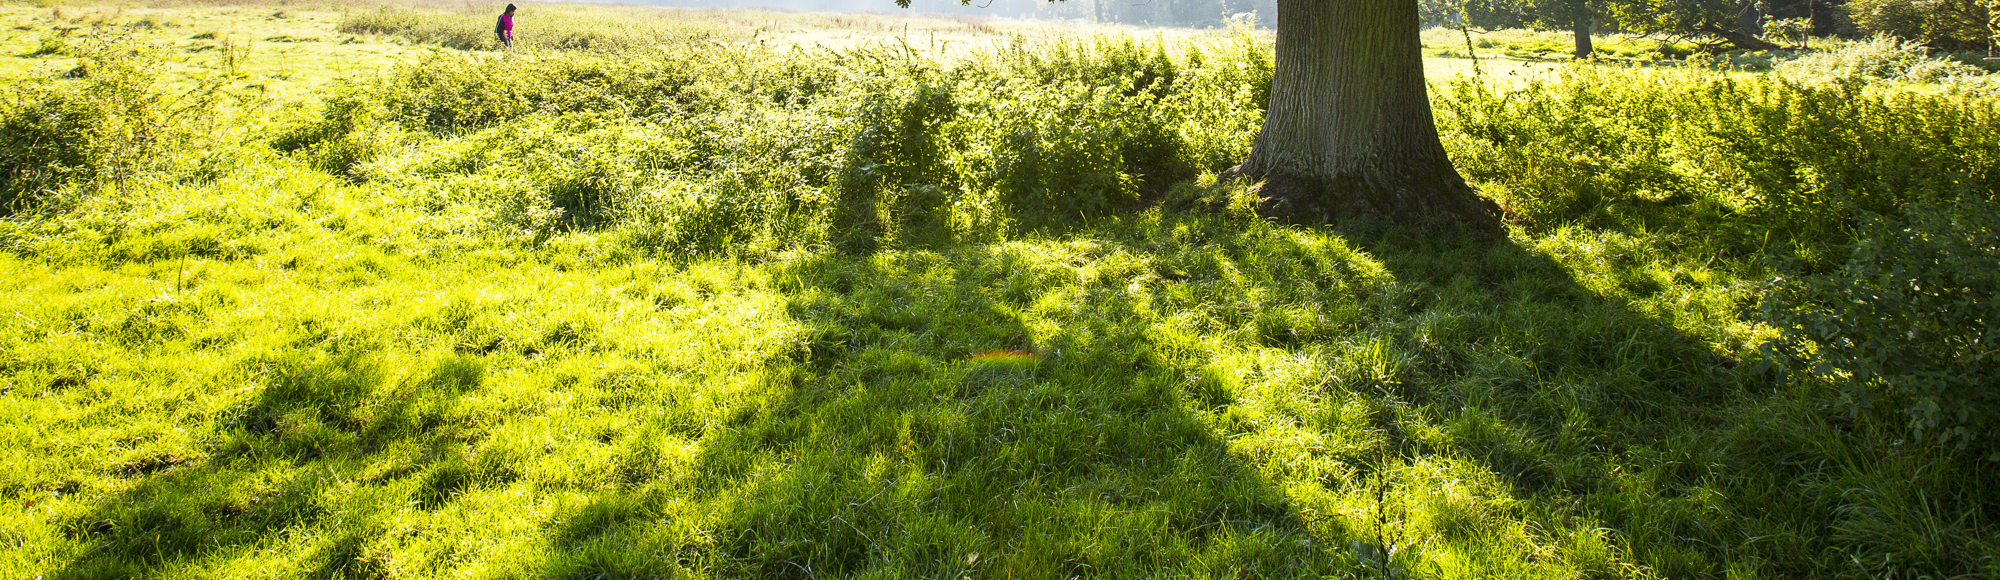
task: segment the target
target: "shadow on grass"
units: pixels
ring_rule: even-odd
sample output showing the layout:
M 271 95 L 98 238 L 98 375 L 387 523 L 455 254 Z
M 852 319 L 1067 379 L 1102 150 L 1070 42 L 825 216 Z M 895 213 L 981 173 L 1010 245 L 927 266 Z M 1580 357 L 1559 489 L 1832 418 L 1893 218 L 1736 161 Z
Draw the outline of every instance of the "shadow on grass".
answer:
M 1744 569 L 1787 576 L 1815 574 L 1799 556 L 1824 549 L 1824 531 L 1797 527 L 1813 510 L 1792 488 L 1812 471 L 1813 446 L 1783 412 L 1761 407 L 1778 386 L 1771 375 L 1752 371 L 1708 341 L 1638 309 L 1627 298 L 1587 287 L 1550 255 L 1515 243 L 1460 244 L 1358 225 L 1340 230 L 1342 236 L 1382 260 L 1404 290 L 1401 319 L 1380 320 L 1375 332 L 1384 333 L 1408 358 L 1398 384 L 1380 388 L 1390 405 L 1409 410 L 1382 428 L 1392 435 L 1396 454 L 1409 462 L 1431 457 L 1470 458 L 1507 482 L 1516 498 L 1533 504 L 1530 517 L 1559 528 L 1545 532 L 1572 552 L 1561 557 L 1586 574 L 1610 576 L 1646 571 L 1668 577 L 1709 577 Z M 1645 297 L 1665 290 L 1657 282 L 1630 271 L 1612 273 L 1621 292 Z M 1561 526 L 1573 528 L 1565 543 Z
M 566 490 L 581 499 L 547 522 L 548 555 L 529 564 L 537 575 L 562 578 L 709 575 L 733 577 L 1282 577 L 1382 575 L 1394 565 L 1424 567 L 1452 553 L 1474 571 L 1543 566 L 1609 576 L 1632 564 L 1671 576 L 1722 574 L 1748 538 L 1763 537 L 1764 551 L 1811 549 L 1812 531 L 1768 535 L 1750 509 L 1784 507 L 1784 472 L 1745 473 L 1729 457 L 1790 452 L 1729 449 L 1729 443 L 1761 434 L 1732 422 L 1744 379 L 1702 341 L 1581 285 L 1555 260 L 1509 243 L 1473 248 L 1372 231 L 1309 232 L 1204 216 L 1147 215 L 1106 221 L 1087 235 L 921 251 L 818 255 L 765 266 L 768 282 L 788 298 L 788 316 L 810 330 L 790 355 L 765 363 L 760 392 L 688 434 L 699 441 L 689 465 L 622 474 L 612 487 Z M 274 363 L 258 400 L 231 420 L 207 462 L 134 470 L 144 481 L 69 524 L 70 536 L 91 546 L 53 578 L 124 577 L 266 549 L 313 551 L 314 576 L 382 577 L 382 554 L 363 554 L 383 517 L 399 510 L 435 510 L 466 489 L 509 482 L 509 470 L 464 453 L 451 403 L 483 380 L 479 362 L 451 357 L 420 379 L 392 384 L 368 357 L 315 354 Z M 1497 477 L 1518 508 L 1478 522 L 1433 509 L 1431 488 L 1461 478 Z M 1327 360 L 1312 381 L 1255 388 L 1219 362 L 1231 354 L 1255 351 Z M 1332 443 L 1299 451 L 1319 467 L 1286 464 L 1235 442 L 1281 427 L 1314 432 Z M 386 490 L 387 501 L 331 501 L 323 492 L 345 480 Z M 1500 545 L 1505 525 L 1540 529 L 1526 548 Z M 1427 480 L 1412 467 L 1443 461 L 1478 466 Z M 1260 407 L 1285 397 L 1316 402 L 1291 416 Z M 1364 408 L 1357 425 L 1338 415 L 1344 401 Z M 299 530 L 314 530 L 314 540 L 285 544 Z
M 1027 317 L 1047 286 L 1060 286 L 1063 269 L 1037 264 L 1003 246 L 990 246 L 951 253 L 816 257 L 786 265 L 772 276 L 791 297 L 791 314 L 814 329 L 814 337 L 794 354 L 779 395 L 704 445 L 691 489 L 728 493 L 717 528 L 703 533 L 707 546 L 631 545 L 657 523 L 665 495 L 640 493 L 602 499 L 554 536 L 559 551 L 576 555 L 551 572 L 558 577 L 642 576 L 657 572 L 666 562 L 633 554 L 675 554 L 673 563 L 731 577 L 879 576 L 957 578 L 972 575 L 1003 577 L 1134 576 L 1187 568 L 1201 575 L 1291 577 L 1338 570 L 1338 557 L 1313 548 L 1316 541 L 1283 495 L 1240 463 L 1217 437 L 1182 406 L 1182 392 L 1196 370 L 1149 339 L 1140 302 L 1119 292 L 1090 292 L 1059 325 L 1032 326 Z M 1036 354 L 988 364 L 978 355 L 1009 350 Z
M 66 535 L 89 546 L 51 578 L 128 578 L 199 563 L 209 556 L 244 553 L 283 544 L 289 536 L 314 527 L 337 529 L 340 537 L 318 555 L 314 578 L 367 578 L 381 575 L 358 551 L 369 530 L 357 529 L 354 506 L 331 505 L 325 493 L 350 482 L 384 485 L 413 485 L 421 508 L 434 509 L 448 497 L 482 481 L 449 449 L 454 428 L 446 418 L 453 400 L 483 382 L 484 366 L 474 358 L 444 358 L 428 374 L 398 384 L 368 355 L 309 351 L 260 363 L 264 386 L 253 403 L 233 413 L 210 457 L 199 462 L 181 462 L 178 458 L 148 459 L 127 467 L 122 475 L 141 479 L 122 494 L 63 524 Z
M 1742 386 L 1733 366 L 1699 339 L 1580 285 L 1554 260 L 1511 243 L 1463 247 L 1359 229 L 1340 232 L 1346 242 L 1261 225 L 1157 216 L 1115 220 L 1087 237 L 862 256 L 824 255 L 779 265 L 771 277 L 791 299 L 791 315 L 815 329 L 775 385 L 779 394 L 705 442 L 689 489 L 721 500 L 715 528 L 660 534 L 673 494 L 637 491 L 604 497 L 553 535 L 558 577 L 645 576 L 667 565 L 726 576 L 1073 577 L 1382 575 L 1451 550 L 1505 569 L 1537 557 L 1534 550 L 1482 552 L 1483 535 L 1410 515 L 1426 481 L 1396 481 L 1411 465 L 1435 459 L 1465 460 L 1504 480 L 1514 499 L 1531 507 L 1512 516 L 1542 527 L 1561 564 L 1584 574 L 1616 575 L 1620 565 L 1677 574 L 1719 574 L 1754 527 L 1736 522 L 1744 513 L 1714 501 L 1716 479 L 1740 476 L 1714 461 L 1722 451 L 1686 447 L 1723 426 Z M 1252 297 L 1198 315 L 1196 342 L 1306 353 L 1365 337 L 1383 340 L 1397 368 L 1371 377 L 1340 365 L 1305 390 L 1310 397 L 1362 399 L 1380 445 L 1317 451 L 1337 468 L 1279 482 L 1227 441 L 1261 429 L 1235 415 L 1242 389 L 1210 365 L 1217 353 L 1168 328 L 1177 307 Z M 1303 483 L 1372 502 L 1341 516 L 1304 508 L 1289 487 Z M 1029 368 L 989 368 L 979 354 L 1027 350 L 1040 358 Z M 1350 261 L 1382 259 L 1394 282 L 1370 286 Z M 1336 422 L 1323 414 L 1291 418 L 1308 426 Z M 1068 248 L 1073 257 L 1035 256 L 1049 246 Z M 1273 316 L 1285 308 L 1309 310 L 1304 316 Z

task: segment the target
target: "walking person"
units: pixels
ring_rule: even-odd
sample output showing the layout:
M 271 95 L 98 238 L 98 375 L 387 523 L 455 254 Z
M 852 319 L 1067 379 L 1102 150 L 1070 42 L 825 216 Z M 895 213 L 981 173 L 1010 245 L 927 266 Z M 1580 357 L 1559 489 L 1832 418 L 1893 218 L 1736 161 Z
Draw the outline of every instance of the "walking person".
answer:
M 504 49 L 509 50 L 513 47 L 513 32 L 516 8 L 514 4 L 508 4 L 496 23 L 495 33 Z

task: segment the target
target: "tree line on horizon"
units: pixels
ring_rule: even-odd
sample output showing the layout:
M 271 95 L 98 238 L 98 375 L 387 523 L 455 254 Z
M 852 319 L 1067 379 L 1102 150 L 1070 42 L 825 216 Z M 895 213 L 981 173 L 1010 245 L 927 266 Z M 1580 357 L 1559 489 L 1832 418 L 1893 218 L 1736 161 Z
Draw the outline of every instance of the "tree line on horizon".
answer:
M 1992 24 L 1995 0 L 1419 0 L 1426 26 L 1467 27 L 1476 30 L 1519 28 L 1575 33 L 1577 57 L 1593 55 L 1591 35 L 1619 32 L 1647 34 L 1670 40 L 1694 40 L 1710 50 L 1765 50 L 1805 46 L 1811 37 L 1853 38 L 1886 35 L 1945 50 L 1982 50 L 1990 47 L 1999 28 Z M 1078 20 L 1132 25 L 1210 27 L 1242 22 L 1268 28 L 1275 26 L 1278 0 L 1065 0 L 1000 0 L 964 2 L 957 0 L 915 0 L 910 8 L 920 12 L 1024 18 Z M 896 10 L 892 4 L 878 0 L 650 0 L 650 4 L 675 7 L 764 8 L 792 10 L 882 12 Z
M 1653 35 L 1664 38 L 1697 40 L 1709 50 L 1803 48 L 1815 37 L 1844 37 L 1891 36 L 1937 49 L 1965 51 L 1990 48 L 2000 28 L 1993 18 L 2000 4 L 1987 0 L 1421 0 L 1427 24 L 1482 29 L 1525 28 L 1572 32 L 1576 39 L 1575 57 L 1592 55 L 1591 33 L 1622 32 Z

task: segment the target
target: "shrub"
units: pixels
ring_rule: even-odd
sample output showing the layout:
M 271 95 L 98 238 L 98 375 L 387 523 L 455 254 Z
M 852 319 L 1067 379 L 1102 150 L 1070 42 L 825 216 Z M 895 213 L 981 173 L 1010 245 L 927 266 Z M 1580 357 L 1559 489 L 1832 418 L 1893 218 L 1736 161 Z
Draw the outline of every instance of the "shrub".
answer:
M 212 111 L 216 86 L 203 84 L 185 92 L 171 93 L 162 88 L 150 55 L 133 51 L 113 41 L 94 39 L 69 47 L 81 63 L 62 78 L 17 83 L 0 92 L 0 215 L 33 209 L 67 186 L 123 186 L 148 176 L 190 166 L 192 159 L 214 149 L 180 147 L 200 131 Z
M 60 36 L 51 35 L 44 37 L 40 40 L 36 49 L 18 56 L 25 58 L 64 55 L 70 52 L 69 44 Z
M 2000 461 L 2000 399 L 2000 299 L 2000 224 L 2000 204 L 1976 196 L 1945 204 L 1917 203 L 1898 216 L 1868 216 L 1847 262 L 1831 273 L 1776 280 L 1761 309 L 1765 320 L 1783 332 L 1781 340 L 1767 345 L 1767 352 L 1810 381 L 1834 387 L 1838 401 L 1855 414 L 1905 427 L 1914 439 L 1976 450 Z
M 107 160 L 104 142 L 90 138 L 115 120 L 110 111 L 71 87 L 74 83 L 62 83 L 57 86 L 22 86 L 8 94 L 9 100 L 0 111 L 0 149 L 0 207 L 0 212 L 9 213 L 32 206 L 51 189 L 75 176 L 93 173 Z
M 1554 82 L 1536 83 L 1512 92 L 1497 92 L 1474 80 L 1451 84 L 1439 93 L 1439 117 L 1448 148 L 1468 176 L 1532 229 L 1570 224 L 1687 232 L 1741 257 L 1773 252 L 1799 257 L 1817 268 L 1828 267 L 1852 237 L 1852 224 L 1863 213 L 1892 214 L 1910 201 L 1946 202 L 1965 192 L 2000 192 L 2000 107 L 1992 100 L 1961 94 L 1879 88 L 1854 79 L 1805 84 L 1775 75 L 1743 78 L 1700 68 L 1654 71 L 1573 67 Z
M 273 145 L 324 169 L 385 182 L 426 200 L 446 230 L 544 237 L 555 231 L 614 230 L 636 245 L 670 252 L 719 252 L 831 243 L 852 250 L 988 236 L 999 228 L 1038 229 L 1110 211 L 1204 173 L 1222 170 L 1245 154 L 1261 119 L 1260 100 L 1269 87 L 1270 59 L 1263 43 L 1242 32 L 1217 45 L 1172 58 L 1162 44 L 1126 40 L 1064 41 L 1049 50 L 1004 49 L 950 67 L 898 47 L 874 47 L 812 55 L 751 49 L 724 54 L 642 50 L 507 61 L 505 68 L 479 57 L 441 56 L 411 65 L 327 99 L 318 115 L 273 139 Z
M 1901 41 L 1887 36 L 1877 36 L 1869 40 L 1851 44 L 1834 50 L 1820 51 L 1783 62 L 1779 67 L 1780 72 L 1798 79 L 1846 79 L 1891 80 L 1910 82 L 1939 82 L 1949 78 L 1983 74 L 1981 69 L 1952 60 L 1930 56 L 1930 50 L 1917 43 Z
M 473 233 L 490 228 L 542 236 L 555 229 L 589 229 L 601 226 L 629 194 L 655 179 L 652 173 L 685 148 L 685 142 L 661 129 L 583 113 L 555 116 L 539 116 L 485 130 L 444 146 L 434 146 L 412 154 L 360 167 L 363 177 L 415 193 L 420 201 L 455 232 Z
M 1268 45 L 1247 30 L 1234 28 L 1231 35 L 1206 47 L 1190 47 L 1185 56 L 1173 59 L 1164 46 L 1120 38 L 1073 39 L 1032 46 L 1018 45 L 994 54 L 990 66 L 1004 73 L 1000 78 L 968 77 L 988 84 L 960 91 L 981 98 L 963 98 L 961 118 L 945 129 L 952 144 L 964 144 L 952 153 L 953 172 L 970 196 L 991 196 L 1017 229 L 1032 230 L 1102 213 L 1145 196 L 1156 195 L 1203 172 L 1219 172 L 1242 159 L 1262 121 L 1262 106 L 1269 92 L 1271 67 Z
M 318 113 L 291 127 L 278 132 L 270 144 L 277 150 L 296 155 L 318 169 L 350 178 L 359 177 L 358 167 L 388 152 L 398 145 L 409 142 L 411 138 L 401 126 L 389 121 L 389 114 L 380 101 L 365 93 L 351 90 L 337 93 L 326 100 Z
M 700 79 L 724 77 L 714 61 L 694 62 L 683 56 L 664 53 L 642 52 L 618 56 L 576 56 L 500 66 L 482 59 L 450 56 L 435 57 L 411 66 L 400 67 L 371 90 L 384 108 L 383 115 L 410 128 L 442 135 L 476 130 L 535 113 L 589 112 L 634 117 L 677 114 L 685 109 L 710 105 L 687 90 Z
M 990 192 L 1020 228 L 1032 230 L 1098 214 L 1138 199 L 1142 189 L 1161 188 L 1190 176 L 1178 137 L 1158 115 L 1160 99 L 1148 93 L 1126 95 L 1114 88 L 1067 84 L 1051 86 L 1011 86 L 969 106 L 963 118 L 947 129 L 955 143 L 964 143 L 952 158 L 958 178 L 973 193 Z
M 840 199 L 834 220 L 835 244 L 850 251 L 873 249 L 880 238 L 941 238 L 953 204 L 940 193 L 940 174 L 950 150 L 939 130 L 960 113 L 949 81 L 928 68 L 918 68 L 864 83 L 866 99 L 854 121 L 856 131 L 846 149 L 838 183 Z

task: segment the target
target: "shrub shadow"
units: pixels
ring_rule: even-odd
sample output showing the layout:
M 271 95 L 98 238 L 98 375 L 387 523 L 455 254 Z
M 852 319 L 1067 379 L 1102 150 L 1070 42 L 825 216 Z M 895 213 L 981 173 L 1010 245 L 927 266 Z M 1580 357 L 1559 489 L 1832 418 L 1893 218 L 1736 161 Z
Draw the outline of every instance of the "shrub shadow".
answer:
M 451 357 L 407 381 L 394 381 L 373 356 L 307 351 L 257 363 L 262 388 L 253 403 L 229 413 L 202 460 L 148 458 L 123 467 L 119 475 L 138 479 L 127 490 L 62 523 L 65 535 L 88 546 L 50 578 L 142 577 L 161 569 L 199 567 L 207 557 L 267 547 L 302 529 L 325 526 L 338 536 L 329 549 L 318 551 L 313 578 L 373 578 L 383 573 L 360 554 L 367 532 L 355 528 L 354 506 L 331 505 L 323 496 L 346 480 L 380 484 L 415 479 L 416 494 L 427 508 L 475 482 L 461 462 L 451 459 L 450 440 L 457 428 L 446 418 L 455 399 L 482 384 L 485 368 L 475 358 Z M 409 452 L 411 461 L 384 469 L 378 460 L 390 456 L 392 448 Z

